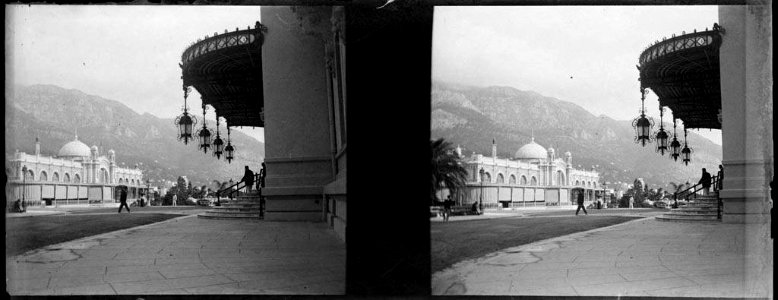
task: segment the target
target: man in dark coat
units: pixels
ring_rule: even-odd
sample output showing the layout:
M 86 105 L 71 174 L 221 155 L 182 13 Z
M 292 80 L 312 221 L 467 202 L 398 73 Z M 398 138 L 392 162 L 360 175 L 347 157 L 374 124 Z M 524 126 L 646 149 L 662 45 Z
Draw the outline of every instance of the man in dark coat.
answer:
M 451 213 L 451 208 L 453 204 L 453 200 L 452 202 L 450 194 L 444 202 L 443 200 L 444 212 L 443 210 L 443 215 L 444 221 L 448 221 Z
M 120 193 L 120 205 L 118 213 L 121 213 L 122 207 L 126 207 L 126 208 L 129 214 L 130 212 L 130 210 L 127 204 L 127 193 L 126 188 L 122 187 Z
M 248 166 L 245 166 L 245 171 L 242 180 L 246 184 L 247 192 L 251 192 L 253 188 L 254 180 L 254 173 L 250 170 Z
M 723 188 L 723 180 L 724 176 L 723 171 L 723 167 L 720 163 L 719 168 L 717 179 L 718 184 L 717 189 L 720 190 Z
M 707 172 L 705 168 L 702 168 L 702 175 L 700 180 L 699 183 L 702 184 L 703 191 L 703 195 L 708 195 L 711 184 L 711 177 L 710 173 Z
M 577 216 L 581 208 L 584 212 L 587 216 L 588 214 L 584 206 L 584 198 L 583 191 L 579 191 L 577 198 L 577 202 L 578 206 L 576 212 L 576 214 Z

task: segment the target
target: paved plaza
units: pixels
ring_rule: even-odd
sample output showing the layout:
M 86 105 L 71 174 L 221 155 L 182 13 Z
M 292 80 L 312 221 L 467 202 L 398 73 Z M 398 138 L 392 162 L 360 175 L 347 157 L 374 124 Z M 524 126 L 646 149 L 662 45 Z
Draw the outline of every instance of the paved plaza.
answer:
M 243 220 L 218 220 L 202 219 L 193 214 L 157 223 L 127 229 L 46 247 L 6 259 L 7 290 L 12 295 L 34 295 L 199 294 L 343 294 L 345 290 L 345 246 L 324 223 L 251 221 Z
M 753 239 L 763 237 L 765 227 L 739 224 L 662 222 L 650 217 L 633 221 L 502 250 L 473 260 L 463 261 L 432 275 L 432 295 L 552 295 L 575 296 L 654 296 L 677 297 L 687 296 L 708 297 L 772 297 L 772 278 L 773 264 L 771 240 L 767 249 L 754 249 Z

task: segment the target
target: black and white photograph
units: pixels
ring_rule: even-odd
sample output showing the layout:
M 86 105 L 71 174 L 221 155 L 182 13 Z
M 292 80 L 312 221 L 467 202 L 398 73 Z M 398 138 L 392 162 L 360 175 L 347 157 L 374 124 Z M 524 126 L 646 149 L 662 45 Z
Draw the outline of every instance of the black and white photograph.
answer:
M 430 191 L 431 286 L 433 295 L 720 297 L 773 297 L 773 242 L 770 231 L 772 202 L 769 189 L 773 178 L 771 14 L 768 6 L 699 5 L 695 6 L 594 6 L 436 7 L 434 15 L 431 102 L 432 184 Z
M 336 295 L 345 293 L 346 142 L 342 7 L 174 6 L 112 5 L 32 5 L 6 5 L 6 92 L 5 96 L 6 206 L 6 291 L 11 295 L 307 294 Z
M 460 298 L 508 297 L 513 298 L 773 298 L 773 144 L 772 1 L 738 1 L 554 1 L 328 0 L 156 1 L 109 3 L 18 3 L 5 5 L 5 235 L 6 293 L 10 296 L 131 296 L 138 299 L 208 297 L 245 297 Z

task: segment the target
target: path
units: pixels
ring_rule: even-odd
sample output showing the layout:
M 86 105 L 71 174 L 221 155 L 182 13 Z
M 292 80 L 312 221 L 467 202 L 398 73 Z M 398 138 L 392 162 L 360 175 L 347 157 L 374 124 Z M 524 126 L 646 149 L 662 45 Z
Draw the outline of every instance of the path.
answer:
M 6 260 L 6 272 L 8 291 L 11 295 L 63 295 L 78 294 L 103 295 L 128 294 L 343 294 L 345 290 L 345 247 L 323 223 L 216 220 L 201 219 L 191 215 L 165 221 L 42 248 Z
M 672 297 L 687 296 L 710 297 L 772 297 L 772 242 L 769 249 L 750 249 L 743 244 L 760 235 L 759 228 L 747 228 L 742 224 L 660 222 L 651 217 L 507 249 L 473 260 L 458 263 L 450 268 L 433 274 L 432 283 L 433 295 L 549 295 L 572 296 L 659 296 Z

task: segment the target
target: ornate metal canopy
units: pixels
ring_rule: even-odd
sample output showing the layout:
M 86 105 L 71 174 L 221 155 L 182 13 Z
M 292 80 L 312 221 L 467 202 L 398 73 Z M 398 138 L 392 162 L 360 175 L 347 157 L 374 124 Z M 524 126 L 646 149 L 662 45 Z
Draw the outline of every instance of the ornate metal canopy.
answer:
M 180 64 L 184 86 L 194 86 L 201 95 L 203 103 L 214 107 L 218 114 L 226 119 L 229 126 L 246 126 L 263 127 L 264 123 L 260 116 L 260 111 L 264 105 L 261 58 L 261 49 L 265 27 L 258 22 L 252 28 L 219 34 L 200 40 L 189 47 L 182 53 L 182 60 Z
M 719 50 L 722 40 L 721 34 L 723 30 L 715 23 L 713 29 L 676 36 L 656 43 L 649 47 L 640 55 L 638 68 L 640 72 L 641 87 L 651 89 L 659 98 L 660 106 L 667 106 L 672 110 L 674 117 L 683 120 L 685 128 L 703 128 L 720 129 L 721 125 L 717 116 L 721 106 L 719 59 Z

